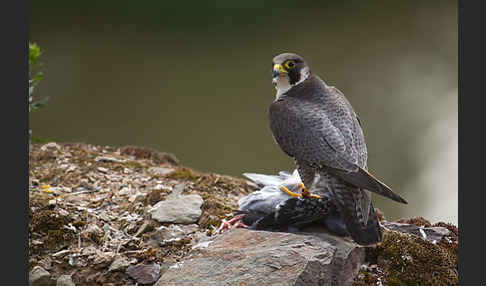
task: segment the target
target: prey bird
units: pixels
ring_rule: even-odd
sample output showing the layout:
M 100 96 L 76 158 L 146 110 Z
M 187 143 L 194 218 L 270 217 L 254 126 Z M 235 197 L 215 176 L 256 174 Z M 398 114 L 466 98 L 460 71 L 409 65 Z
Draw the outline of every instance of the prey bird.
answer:
M 277 175 L 269 175 L 253 173 L 244 173 L 243 175 L 258 185 L 259 189 L 240 199 L 238 202 L 239 209 L 232 212 L 237 216 L 228 221 L 223 221 L 218 232 L 220 232 L 233 226 L 246 228 L 254 230 L 281 231 L 298 231 L 311 224 L 318 224 L 322 225 L 333 234 L 344 236 L 348 236 L 349 234 L 329 194 L 326 190 L 322 190 L 320 198 L 305 199 L 301 197 L 296 197 L 287 192 L 282 192 L 281 188 L 293 190 L 298 189 L 301 182 L 298 172 L 295 169 L 292 174 L 282 171 Z M 319 183 L 319 179 L 315 188 L 328 187 Z

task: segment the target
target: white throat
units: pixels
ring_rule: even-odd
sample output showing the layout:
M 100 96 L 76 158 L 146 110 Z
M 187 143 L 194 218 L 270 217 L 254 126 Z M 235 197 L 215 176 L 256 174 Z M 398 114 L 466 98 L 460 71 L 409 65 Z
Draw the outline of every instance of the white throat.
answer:
M 289 82 L 289 78 L 287 75 L 277 76 L 275 87 L 277 91 L 276 97 L 277 99 L 283 94 L 289 90 L 292 86 Z
M 298 85 L 299 84 L 308 78 L 310 74 L 309 67 L 304 67 L 306 68 L 301 69 L 300 75 L 301 73 L 300 79 L 299 81 L 292 85 L 290 84 L 288 75 L 284 74 L 281 75 L 276 78 L 273 79 L 274 84 L 277 91 L 276 97 L 277 99 L 280 97 L 290 89 L 294 86 Z

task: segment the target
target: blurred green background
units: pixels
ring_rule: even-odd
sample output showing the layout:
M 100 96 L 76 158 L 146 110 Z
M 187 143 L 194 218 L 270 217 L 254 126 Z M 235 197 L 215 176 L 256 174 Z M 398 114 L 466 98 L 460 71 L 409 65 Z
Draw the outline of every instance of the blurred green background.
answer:
M 214 172 L 239 176 L 244 172 L 273 173 L 294 168 L 293 161 L 282 152 L 272 139 L 266 112 L 275 95 L 271 80 L 271 59 L 280 52 L 290 51 L 300 54 L 309 62 L 311 69 L 329 84 L 338 87 L 348 98 L 361 118 L 369 152 L 369 170 L 409 201 L 405 206 L 374 195 L 375 207 L 380 208 L 388 219 L 423 216 L 434 222 L 440 220 L 457 223 L 457 132 L 458 60 L 457 1 L 320 1 L 264 1 L 258 0 L 236 1 L 111 1 L 31 1 L 30 16 L 30 40 L 38 43 L 44 52 L 41 58 L 45 77 L 38 87 L 38 97 L 49 96 L 50 100 L 44 109 L 31 115 L 30 124 L 34 135 L 51 138 L 60 142 L 84 142 L 94 144 L 119 146 L 134 144 L 174 153 L 183 164 L 204 172 Z

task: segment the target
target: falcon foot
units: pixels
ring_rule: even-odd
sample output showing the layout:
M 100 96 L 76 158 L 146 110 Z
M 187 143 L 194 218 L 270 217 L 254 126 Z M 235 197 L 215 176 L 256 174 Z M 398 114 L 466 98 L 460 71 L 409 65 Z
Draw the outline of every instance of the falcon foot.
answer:
M 318 198 L 316 199 L 322 198 L 318 195 L 315 195 L 310 193 L 304 185 L 303 183 L 299 183 L 299 185 L 301 188 L 301 194 L 302 198 Z
M 245 214 L 235 216 L 232 220 L 227 221 L 223 219 L 221 224 L 219 228 L 217 229 L 216 233 L 219 234 L 223 232 L 228 229 L 235 228 L 248 228 L 248 226 L 242 222 L 241 221 Z
M 319 199 L 321 197 L 317 195 L 314 195 L 308 192 L 307 187 L 306 189 L 303 183 L 299 183 L 300 189 L 301 187 L 301 192 L 300 194 L 290 191 L 287 187 L 283 186 L 280 187 L 280 189 L 289 195 L 289 196 L 297 198 L 315 198 Z
M 295 193 L 291 191 L 286 187 L 285 186 L 281 186 L 280 189 L 284 192 L 288 194 L 289 196 L 297 198 L 301 198 L 301 195 L 297 193 Z

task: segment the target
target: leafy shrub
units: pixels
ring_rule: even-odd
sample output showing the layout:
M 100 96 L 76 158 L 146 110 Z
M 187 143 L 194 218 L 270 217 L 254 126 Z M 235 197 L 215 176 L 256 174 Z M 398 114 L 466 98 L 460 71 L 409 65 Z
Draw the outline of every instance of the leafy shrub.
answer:
M 29 43 L 29 90 L 28 94 L 29 110 L 29 114 L 31 111 L 35 111 L 45 106 L 45 105 L 49 97 L 45 97 L 40 99 L 34 97 L 34 92 L 35 88 L 39 82 L 43 79 L 43 73 L 40 71 L 34 71 L 38 68 L 39 64 L 38 60 L 41 54 L 41 51 L 39 47 L 36 43 Z

